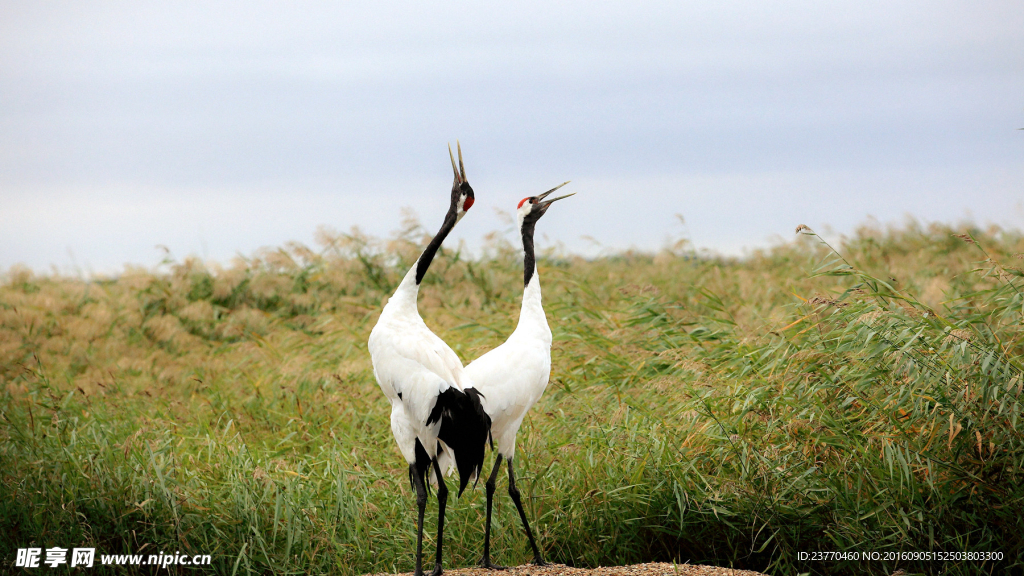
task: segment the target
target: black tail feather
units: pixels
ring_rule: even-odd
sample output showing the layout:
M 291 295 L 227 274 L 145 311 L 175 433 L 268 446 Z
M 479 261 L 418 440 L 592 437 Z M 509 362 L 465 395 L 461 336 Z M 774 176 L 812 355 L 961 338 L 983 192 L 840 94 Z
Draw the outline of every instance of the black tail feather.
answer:
M 441 425 L 438 438 L 453 450 L 460 478 L 460 488 L 458 493 L 460 497 L 473 475 L 479 479 L 484 460 L 485 449 L 490 433 L 490 418 L 483 409 L 481 400 L 484 396 L 473 387 L 462 392 L 453 387 L 439 395 L 436 403 L 427 420 L 428 425 L 439 420 Z

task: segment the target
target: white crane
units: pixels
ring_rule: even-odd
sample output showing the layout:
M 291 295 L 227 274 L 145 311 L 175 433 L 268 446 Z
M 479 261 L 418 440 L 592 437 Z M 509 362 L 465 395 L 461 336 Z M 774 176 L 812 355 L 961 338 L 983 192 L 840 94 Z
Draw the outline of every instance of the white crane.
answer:
M 552 203 L 573 194 L 544 200 L 568 181 L 542 194 L 522 199 L 517 208 L 517 219 L 522 238 L 524 254 L 524 291 L 520 316 L 517 327 L 504 343 L 475 360 L 465 368 L 465 372 L 483 397 L 483 407 L 490 419 L 490 430 L 492 441 L 497 443 L 497 452 L 493 469 L 486 483 L 486 520 L 483 556 L 480 565 L 487 568 L 504 569 L 490 561 L 490 531 L 492 502 L 497 476 L 504 457 L 508 465 L 508 492 L 517 509 L 534 554 L 534 564 L 544 565 L 544 560 L 532 533 L 515 484 L 513 465 L 516 436 L 525 414 L 542 395 L 548 383 L 551 364 L 550 350 L 552 337 L 541 302 L 541 291 L 536 266 L 533 237 L 536 223 Z
M 483 465 L 485 444 L 488 437 L 489 421 L 481 406 L 481 395 L 472 386 L 456 353 L 426 326 L 418 312 L 417 299 L 419 286 L 436 252 L 445 238 L 473 204 L 475 198 L 473 190 L 466 180 L 461 150 L 459 145 L 459 171 L 449 148 L 455 178 L 452 189 L 450 207 L 440 230 L 429 243 L 388 301 L 369 337 L 368 348 L 378 384 L 392 405 L 391 428 L 399 448 L 409 465 L 410 481 L 415 489 L 418 512 L 415 575 L 422 576 L 422 548 L 424 513 L 428 494 L 425 477 L 436 486 L 439 510 L 436 558 L 433 576 L 441 575 L 444 519 L 448 491 L 443 476 L 455 463 L 460 475 L 460 495 L 470 480 L 476 480 Z

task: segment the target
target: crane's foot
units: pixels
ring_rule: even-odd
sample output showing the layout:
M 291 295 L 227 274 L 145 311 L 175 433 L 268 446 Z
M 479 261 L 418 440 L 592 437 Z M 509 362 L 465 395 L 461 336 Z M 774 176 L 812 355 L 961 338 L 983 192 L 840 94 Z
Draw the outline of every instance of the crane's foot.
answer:
M 484 556 L 478 565 L 479 567 L 488 569 L 493 570 L 505 570 L 508 568 L 506 566 L 498 565 L 491 562 L 489 556 Z
M 535 556 L 534 560 L 532 562 L 533 565 L 538 566 L 548 566 L 549 564 L 543 560 L 544 559 L 539 556 Z
M 441 576 L 443 572 L 443 570 L 442 565 L 438 563 L 439 564 L 435 564 L 435 567 L 430 576 Z

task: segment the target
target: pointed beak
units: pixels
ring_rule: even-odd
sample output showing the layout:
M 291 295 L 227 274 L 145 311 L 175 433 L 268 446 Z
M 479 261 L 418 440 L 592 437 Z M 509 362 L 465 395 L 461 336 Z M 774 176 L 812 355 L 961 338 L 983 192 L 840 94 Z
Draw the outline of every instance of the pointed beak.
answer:
M 461 182 L 467 182 L 467 179 L 463 161 L 463 158 L 461 150 L 461 145 L 457 139 L 457 146 L 459 162 L 459 166 L 461 174 Z
M 571 181 L 567 181 L 543 193 L 536 196 L 537 200 L 544 200 L 547 196 L 556 191 L 567 184 Z
M 543 205 L 545 208 L 554 202 L 575 195 L 575 193 L 571 193 L 569 194 L 557 197 L 553 199 L 543 202 Z
M 552 193 L 557 190 L 569 183 L 569 181 L 567 181 L 537 196 L 537 199 L 544 202 L 539 203 L 545 208 L 554 202 L 571 196 L 576 193 L 572 193 L 557 197 L 550 200 L 544 201 L 543 200 Z
M 451 149 L 449 143 L 448 147 L 454 174 L 454 178 L 456 182 L 461 184 L 465 180 L 460 178 L 460 174 L 455 162 L 454 156 Z M 459 152 L 461 163 L 461 148 Z M 458 146 L 458 140 L 457 143 Z

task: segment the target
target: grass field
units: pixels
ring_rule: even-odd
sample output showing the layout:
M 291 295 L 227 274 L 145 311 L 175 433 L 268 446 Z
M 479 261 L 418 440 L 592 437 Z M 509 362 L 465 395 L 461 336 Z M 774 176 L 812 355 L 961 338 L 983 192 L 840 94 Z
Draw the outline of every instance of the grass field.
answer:
M 549 254 L 540 260 L 540 276 L 554 337 L 552 383 L 520 431 L 517 470 L 529 513 L 548 559 L 577 566 L 663 560 L 752 568 L 774 573 L 889 574 L 895 570 L 972 575 L 1024 568 L 1024 445 L 1021 420 L 1024 284 L 1020 233 L 911 226 L 896 230 L 863 230 L 833 251 L 807 229 L 792 243 L 741 260 L 700 256 L 681 244 L 651 255 L 628 253 L 591 260 Z M 389 407 L 373 376 L 365 342 L 384 301 L 418 253 L 423 231 L 410 223 L 389 241 L 321 231 L 316 250 L 290 244 L 217 269 L 192 260 L 166 262 L 159 273 L 130 269 L 115 280 L 89 281 L 8 270 L 0 291 L 0 557 L 8 570 L 19 547 L 96 547 L 98 554 L 174 552 L 212 554 L 215 572 L 275 574 L 314 572 L 345 574 L 412 568 L 414 497 L 388 424 Z M 469 260 L 450 247 L 436 258 L 420 294 L 424 320 L 467 361 L 503 341 L 518 314 L 522 278 L 517 248 L 495 235 L 482 258 Z M 482 552 L 483 485 L 448 504 L 446 566 L 474 565 Z M 500 480 L 491 556 L 499 563 L 522 563 L 532 556 Z M 799 560 L 799 552 L 999 552 L 1002 561 Z M 435 514 L 431 499 L 424 551 L 432 557 Z

